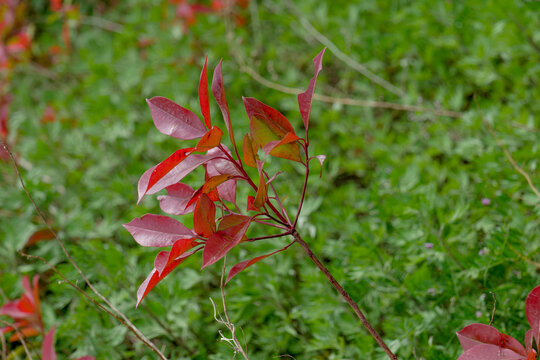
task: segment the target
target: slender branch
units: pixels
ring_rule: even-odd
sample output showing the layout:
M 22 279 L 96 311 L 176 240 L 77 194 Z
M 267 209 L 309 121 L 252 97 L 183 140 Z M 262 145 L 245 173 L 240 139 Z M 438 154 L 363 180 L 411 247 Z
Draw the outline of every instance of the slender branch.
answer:
M 305 17 L 301 15 L 292 2 L 287 1 L 287 6 L 291 11 L 300 23 L 308 32 L 312 36 L 319 42 L 331 50 L 333 54 L 353 69 L 367 78 L 372 82 L 387 90 L 387 91 L 400 97 L 406 96 L 405 92 L 371 71 L 348 55 L 343 52 L 329 39 L 317 30 Z
M 368 331 L 378 344 L 383 349 L 390 359 L 396 360 L 397 356 L 389 349 L 382 338 L 369 322 L 360 309 L 343 287 L 336 280 L 329 271 L 320 261 L 311 250 L 307 243 L 303 240 L 297 231 L 293 230 L 292 234 L 294 238 L 301 246 L 308 256 L 323 273 L 331 284 L 348 303 L 361 321 L 363 325 Z
M 108 31 L 121 34 L 123 31 L 123 25 L 110 21 L 100 17 L 92 16 L 85 16 L 81 18 L 81 23 L 87 25 L 94 26 L 102 29 Z
M 282 202 L 277 193 L 273 184 L 273 182 L 270 182 L 270 186 L 275 196 L 277 202 L 280 207 L 282 214 L 284 215 L 287 222 L 287 224 L 291 224 L 291 222 L 287 212 L 284 207 Z M 263 171 L 268 180 L 270 179 L 268 175 L 265 171 Z
M 235 345 L 235 351 L 240 352 L 243 357 L 247 360 L 249 360 L 248 356 L 245 351 L 241 344 L 236 335 L 236 328 L 234 324 L 232 324 L 228 315 L 226 304 L 226 296 L 224 288 L 224 279 L 226 268 L 226 256 L 224 256 L 223 260 L 223 265 L 220 282 L 220 286 L 223 308 L 223 312 L 225 316 L 226 321 L 226 325 L 231 332 L 233 341 Z
M 3 334 L 0 337 L 1 344 L 2 348 L 1 350 L 2 356 L 2 360 L 6 360 L 7 354 L 7 346 L 5 338 Z
M 256 219 L 252 221 L 256 221 L 255 222 L 263 225 L 265 225 L 278 228 L 284 230 L 288 230 L 288 227 L 282 225 L 276 224 L 271 223 Z
M 62 274 L 55 266 L 51 264 L 45 259 L 43 257 L 19 252 L 21 255 L 30 259 L 36 259 L 41 261 L 44 263 L 60 277 L 62 278 L 62 280 L 73 288 L 98 308 L 114 318 L 129 329 L 140 340 L 144 343 L 146 341 L 141 336 L 130 327 L 129 323 L 127 323 L 118 315 L 97 301 L 89 295 L 76 284 L 71 281 Z
M 32 356 L 31 355 L 24 339 L 24 337 L 18 326 L 15 325 L 3 320 L 0 320 L 0 322 L 1 322 L 15 330 L 24 349 L 29 360 L 33 360 Z M 2 336 L 3 338 L 3 333 Z
M 303 187 L 297 212 L 292 228 L 295 229 L 297 223 L 300 215 L 304 200 L 307 188 L 308 179 L 309 175 L 309 160 L 306 160 L 306 170 Z M 305 150 L 306 159 L 309 159 L 308 152 L 308 144 L 304 145 L 304 152 Z
M 483 116 L 482 119 L 484 123 L 488 130 L 495 140 L 497 144 L 503 151 L 506 157 L 516 171 L 522 175 L 526 180 L 529 186 L 536 196 L 540 198 L 540 193 L 533 183 L 530 177 L 526 171 L 525 171 L 516 163 L 511 154 L 502 143 L 489 123 Z
M 264 236 L 252 238 L 248 238 L 247 241 L 253 242 L 256 241 L 268 239 L 281 237 L 291 235 L 292 231 L 288 231 L 283 233 L 272 235 Z
M 379 108 L 386 109 L 409 112 L 419 112 L 430 113 L 439 116 L 444 116 L 454 118 L 458 118 L 462 116 L 462 113 L 443 109 L 433 109 L 415 105 L 404 105 L 385 101 L 365 100 L 350 98 L 335 97 L 321 94 L 315 93 L 313 99 L 327 103 L 372 108 Z M 303 90 L 282 85 L 271 81 L 263 77 L 252 68 L 235 58 L 240 66 L 240 70 L 248 75 L 261 84 L 269 88 L 279 91 L 283 93 L 297 95 L 303 92 Z
M 110 309 L 122 319 L 124 324 L 148 347 L 151 349 L 163 360 L 167 359 L 153 343 L 149 340 L 131 323 L 129 319 L 95 288 L 89 280 L 70 255 L 67 250 L 63 242 L 49 224 L 26 187 L 15 158 L 6 144 L 2 143 L 3 148 L 9 155 L 13 163 L 16 174 L 22 187 L 42 221 L 53 235 L 55 239 L 61 247 L 62 251 L 68 260 L 77 271 L 91 290 L 95 294 L 104 302 L 108 305 Z
M 509 16 L 511 17 L 513 21 L 519 29 L 522 34 L 530 45 L 538 52 L 540 53 L 540 44 L 536 43 L 532 36 L 531 36 L 521 22 L 519 22 L 517 18 L 513 15 Z
M 497 300 L 495 294 L 491 291 L 489 291 L 493 299 L 493 306 L 491 318 L 489 324 L 490 327 L 493 323 L 496 310 Z

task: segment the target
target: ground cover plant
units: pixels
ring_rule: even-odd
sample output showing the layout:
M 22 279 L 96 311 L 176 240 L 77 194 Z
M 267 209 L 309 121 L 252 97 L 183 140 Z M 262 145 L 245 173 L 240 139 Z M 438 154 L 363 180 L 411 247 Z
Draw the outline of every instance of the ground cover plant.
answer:
M 170 2 L 129 0 L 93 7 L 81 2 L 79 18 L 70 19 L 71 51 L 56 55 L 56 62 L 22 61 L 12 68 L 7 140 L 28 189 L 50 225 L 92 284 L 170 359 L 231 359 L 232 351 L 218 333 L 225 328 L 212 317 L 214 309 L 208 298 L 220 299 L 221 266 L 210 266 L 202 271 L 195 256 L 171 273 L 136 306 L 136 291 L 152 269 L 156 252 L 138 245 L 120 225 L 148 213 L 160 214 L 160 203 L 155 196 L 146 196 L 137 207 L 135 185 L 141 174 L 178 148 L 178 143 L 154 130 L 144 98 L 160 95 L 193 110 L 199 107 L 197 87 L 206 54 L 210 65 L 223 58 L 223 76 L 239 146 L 250 124 L 242 106 L 232 106 L 232 99 L 250 96 L 265 101 L 289 119 L 297 134 L 302 125 L 296 96 L 313 73 L 312 59 L 317 50 L 327 46 L 310 117 L 310 154 L 327 154 L 322 179 L 313 167 L 297 228 L 321 261 L 359 304 L 398 358 L 456 359 L 464 353 L 454 333 L 472 323 L 490 324 L 493 306 L 492 291 L 498 300 L 492 327 L 521 341 L 529 327 L 522 303 L 538 284 L 538 196 L 504 154 L 503 147 L 537 186 L 538 130 L 538 11 L 532 2 L 489 1 L 482 4 L 421 1 L 409 3 L 301 1 L 249 2 L 248 7 L 236 6 L 232 13 L 201 13 L 187 30 Z M 266 359 L 287 354 L 299 359 L 387 358 L 384 354 L 298 246 L 294 246 L 247 269 L 227 283 L 227 310 L 241 340 L 246 339 L 250 359 Z M 0 306 L 21 296 L 21 278 L 40 274 L 41 311 L 46 330 L 56 324 L 55 345 L 59 358 L 156 358 L 155 354 L 121 323 L 103 312 L 40 260 L 19 255 L 19 251 L 42 257 L 84 291 L 91 291 L 51 237 L 20 185 L 11 162 L 3 159 L 0 165 Z M 55 43 L 63 49 L 62 20 L 47 22 L 53 12 L 48 3 L 30 2 L 27 24 L 37 24 L 32 37 L 32 54 L 45 54 Z M 264 167 L 270 173 L 285 171 L 273 182 L 289 214 L 295 214 L 302 189 L 291 179 L 303 178 L 303 168 L 298 164 L 270 156 Z M 241 244 L 226 256 L 229 266 L 284 247 L 288 243 L 278 238 Z M 197 189 L 202 183 L 203 169 L 181 180 Z M 219 122 L 220 107 L 210 103 L 211 120 Z M 253 225 L 251 237 L 267 236 L 267 231 Z M 54 110 L 54 121 L 42 121 L 47 106 Z M 193 228 L 191 214 L 179 218 L 187 228 Z M 238 187 L 238 200 L 253 194 L 243 187 Z M 236 24 L 235 12 L 246 18 L 244 24 Z M 21 343 L 5 343 L 10 351 Z M 493 128 L 494 138 L 482 118 Z

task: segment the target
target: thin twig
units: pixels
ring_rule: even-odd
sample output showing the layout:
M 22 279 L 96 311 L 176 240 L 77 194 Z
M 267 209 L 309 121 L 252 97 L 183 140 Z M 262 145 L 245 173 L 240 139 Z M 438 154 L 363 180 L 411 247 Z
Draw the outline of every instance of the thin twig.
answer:
M 346 98 L 336 97 L 315 93 L 313 99 L 327 103 L 372 108 L 379 108 L 386 109 L 409 112 L 419 112 L 430 113 L 439 116 L 444 116 L 454 118 L 458 118 L 462 116 L 462 113 L 443 109 L 433 109 L 415 105 L 405 105 L 383 101 L 365 100 L 350 98 Z M 232 51 L 233 56 L 239 65 L 240 66 L 240 70 L 248 75 L 256 81 L 265 86 L 283 93 L 297 95 L 303 92 L 303 90 L 282 85 L 271 81 L 263 77 L 234 54 L 238 55 L 236 51 Z
M 31 355 L 24 339 L 24 337 L 22 333 L 16 325 L 3 320 L 0 320 L 0 322 L 14 329 L 16 332 L 22 345 L 24 348 L 27 356 L 29 360 L 33 360 L 32 356 Z M 2 336 L 3 338 L 3 333 Z
M 522 254 L 516 249 L 515 249 L 513 245 L 512 245 L 508 242 L 506 244 L 511 251 L 516 255 L 526 262 L 540 269 L 540 263 L 532 260 L 530 259 L 526 256 Z
M 497 144 L 503 151 L 506 157 L 516 171 L 523 176 L 526 180 L 529 186 L 538 198 L 540 198 L 540 193 L 533 183 L 530 177 L 527 172 L 526 172 L 516 163 L 511 154 L 497 136 L 495 132 L 487 120 L 482 116 L 483 121 L 488 130 L 495 140 Z
M 352 308 L 364 326 L 382 349 L 383 349 L 390 359 L 396 360 L 397 356 L 390 350 L 382 338 L 366 318 L 358 306 L 346 291 L 333 276 L 326 267 L 325 267 L 311 250 L 308 244 L 304 241 L 295 229 L 292 234 L 294 238 L 301 246 L 308 256 L 323 273 L 332 285 Z
M 4 292 L 0 287 L 0 295 L 2 298 L 4 302 L 5 302 L 9 301 L 8 297 L 7 297 Z
M 519 29 L 522 34 L 530 45 L 538 52 L 540 53 L 540 44 L 536 43 L 532 36 L 531 36 L 521 22 L 519 22 L 517 18 L 513 15 L 509 16 L 511 17 L 513 21 Z
M 124 26 L 120 24 L 110 21 L 100 17 L 90 16 L 85 16 L 81 18 L 81 23 L 83 24 L 97 27 L 107 31 L 121 34 L 123 30 Z
M 261 236 L 262 237 L 249 238 L 246 240 L 252 242 L 262 240 L 281 237 L 291 235 L 292 231 L 288 231 L 283 233 L 273 235 Z
M 7 346 L 5 338 L 3 334 L 1 335 L 0 336 L 2 348 L 2 360 L 6 360 L 7 352 Z
M 321 33 L 303 16 L 299 12 L 292 2 L 287 1 L 287 6 L 291 11 L 300 23 L 307 31 L 312 36 L 319 42 L 331 50 L 334 55 L 353 69 L 369 79 L 369 80 L 385 89 L 391 93 L 403 98 L 406 94 L 406 93 L 386 80 L 372 72 L 367 67 L 355 60 L 350 56 L 341 51 L 333 42 Z
M 224 256 L 223 266 L 221 275 L 220 284 L 221 295 L 222 297 L 223 311 L 228 327 L 231 332 L 234 343 L 235 343 L 236 349 L 246 360 L 249 360 L 248 356 L 245 351 L 238 339 L 236 335 L 236 328 L 234 324 L 232 324 L 228 315 L 226 304 L 226 296 L 224 286 L 224 279 L 226 268 L 226 256 Z
M 104 302 L 108 305 L 110 309 L 122 319 L 124 324 L 148 347 L 151 349 L 163 360 L 167 359 L 155 345 L 149 340 L 131 323 L 129 319 L 96 289 L 89 280 L 70 255 L 67 250 L 64 244 L 57 234 L 48 223 L 46 219 L 26 187 L 15 158 L 6 144 L 2 142 L 2 146 L 9 155 L 13 163 L 16 174 L 22 187 L 42 221 L 50 232 L 51 232 L 60 246 L 64 254 L 71 264 L 78 272 L 88 286 L 92 291 L 95 294 Z
M 496 298 L 495 294 L 491 291 L 489 291 L 493 299 L 493 306 L 491 318 L 489 324 L 490 327 L 493 323 L 496 310 L 497 299 Z

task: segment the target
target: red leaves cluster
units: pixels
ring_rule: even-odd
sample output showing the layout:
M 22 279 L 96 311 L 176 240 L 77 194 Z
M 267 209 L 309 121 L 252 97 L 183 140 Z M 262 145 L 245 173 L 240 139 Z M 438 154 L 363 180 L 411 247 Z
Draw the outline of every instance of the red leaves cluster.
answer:
M 209 14 L 211 13 L 219 15 L 225 14 L 227 12 L 232 13 L 235 17 L 237 26 L 243 25 L 245 21 L 244 17 L 234 11 L 236 7 L 245 8 L 249 5 L 249 0 L 211 0 L 210 6 L 196 1 L 180 0 L 170 0 L 171 4 L 176 5 L 175 15 L 184 21 L 184 29 L 185 31 L 196 24 L 198 14 Z
M 472 324 L 467 326 L 457 333 L 458 338 L 465 352 L 459 358 L 459 360 L 533 360 L 537 359 L 537 353 L 540 349 L 540 285 L 530 292 L 526 300 L 526 315 L 531 328 L 525 335 L 525 347 L 516 339 L 508 335 L 501 333 L 495 328 L 491 326 L 483 324 Z M 536 343 L 536 352 L 533 348 L 533 338 Z
M 253 98 L 242 98 L 250 121 L 250 133 L 244 136 L 242 147 L 243 157 L 239 152 L 233 132 L 228 104 L 224 89 L 221 60 L 214 70 L 211 91 L 222 114 L 234 153 L 222 144 L 223 132 L 217 125 L 212 125 L 207 76 L 207 62 L 205 61 L 198 86 L 200 108 L 202 117 L 166 98 L 156 97 L 147 100 L 156 127 L 161 133 L 183 140 L 198 140 L 195 146 L 179 149 L 161 162 L 146 171 L 141 177 L 138 184 L 138 202 L 147 194 L 154 194 L 165 189 L 167 194 L 158 197 L 161 209 L 171 215 L 183 215 L 193 213 L 193 229 L 188 228 L 172 217 L 160 215 L 147 214 L 123 225 L 141 246 L 172 247 L 170 251 L 162 251 L 157 256 L 152 270 L 137 292 L 137 304 L 165 277 L 177 266 L 193 254 L 202 249 L 202 268 L 215 263 L 243 241 L 252 241 L 245 236 L 251 224 L 262 220 L 266 223 L 276 221 L 281 225 L 275 227 L 290 230 L 294 228 L 280 202 L 268 195 L 268 188 L 272 178 L 263 170 L 264 161 L 259 158 L 259 149 L 265 154 L 298 162 L 307 167 L 309 163 L 307 149 L 308 141 L 297 136 L 289 120 L 278 111 Z M 321 68 L 323 51 L 314 59 L 315 73 L 307 91 L 299 96 L 299 108 L 307 131 L 315 81 Z M 204 183 L 196 190 L 180 181 L 199 166 L 205 169 Z M 236 189 L 238 181 L 246 182 L 254 191 L 245 201 L 248 214 L 243 212 L 237 202 Z M 239 263 L 230 270 L 227 281 L 244 269 L 260 260 L 286 249 L 290 244 L 283 249 Z M 258 180 L 253 181 L 243 165 L 257 168 Z M 186 3 L 179 0 L 178 6 Z
M 19 340 L 18 331 L 25 337 L 35 336 L 43 332 L 43 325 L 41 317 L 40 303 L 38 286 L 39 276 L 35 275 L 31 287 L 28 276 L 23 277 L 22 282 L 24 292 L 20 299 L 8 302 L 0 308 L 0 315 L 5 315 L 11 317 L 14 321 L 13 326 L 0 328 L 0 332 L 4 333 L 15 332 L 8 340 L 13 341 Z
M 22 284 L 24 291 L 20 299 L 9 301 L 0 308 L 0 315 L 5 315 L 13 319 L 13 325 L 0 328 L 0 333 L 2 334 L 13 332 L 13 335 L 9 339 L 11 342 L 24 340 L 19 337 L 19 333 L 24 338 L 39 335 L 43 335 L 42 350 L 42 360 L 56 360 L 57 356 L 54 347 L 54 341 L 55 325 L 46 333 L 43 324 L 41 314 L 38 283 L 39 283 L 39 275 L 35 275 L 31 287 L 28 276 L 24 276 L 22 280 Z M 94 356 L 84 356 L 75 360 L 95 360 Z

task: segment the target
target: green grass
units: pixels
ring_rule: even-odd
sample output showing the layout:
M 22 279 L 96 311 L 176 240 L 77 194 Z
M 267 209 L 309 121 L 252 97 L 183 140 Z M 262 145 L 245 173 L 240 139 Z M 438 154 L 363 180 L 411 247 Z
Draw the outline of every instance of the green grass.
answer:
M 484 116 L 521 167 L 538 183 L 540 90 L 540 53 L 530 42 L 540 44 L 540 13 L 532 1 L 438 2 L 322 1 L 306 0 L 295 4 L 302 15 L 340 50 L 406 93 L 399 97 L 370 81 L 327 50 L 317 88 L 319 94 L 442 108 L 463 113 L 459 118 L 442 117 L 425 112 L 409 112 L 314 102 L 310 127 L 311 153 L 328 155 L 321 179 L 314 166 L 299 230 L 401 358 L 456 359 L 461 352 L 455 332 L 473 322 L 489 323 L 493 304 L 490 290 L 498 297 L 494 326 L 522 341 L 527 325 L 523 306 L 527 293 L 540 283 L 539 268 L 523 259 L 538 262 L 540 201 L 510 164 L 481 120 Z M 121 225 L 147 212 L 160 213 L 155 195 L 136 207 L 136 184 L 141 173 L 187 143 L 167 138 L 154 128 L 145 98 L 160 94 L 198 112 L 197 84 L 206 53 L 210 71 L 223 58 L 224 82 L 238 142 L 249 127 L 240 96 L 252 96 L 282 111 L 301 134 L 301 122 L 295 96 L 267 88 L 241 70 L 234 53 L 269 81 L 296 88 L 306 88 L 312 73 L 311 59 L 324 47 L 304 27 L 284 2 L 253 1 L 242 13 L 247 24 L 234 28 L 235 43 L 228 41 L 224 17 L 203 14 L 185 34 L 167 1 L 124 1 L 100 14 L 90 7 L 80 11 L 120 24 L 118 33 L 84 23 L 73 29 L 73 52 L 45 71 L 29 64 L 17 67 L 11 85 L 10 141 L 29 191 L 94 285 L 118 307 L 171 359 L 231 359 L 234 353 L 220 340 L 209 297 L 219 301 L 220 264 L 199 272 L 201 257 L 190 259 L 153 290 L 136 310 L 136 289 L 151 269 L 157 250 L 139 247 Z M 268 359 L 289 353 L 297 359 L 385 359 L 385 355 L 298 246 L 249 268 L 227 286 L 229 315 L 245 334 L 250 359 Z M 115 320 L 96 309 L 42 263 L 29 261 L 17 254 L 32 233 L 44 227 L 18 183 L 10 163 L 0 163 L 0 287 L 10 300 L 19 296 L 21 275 L 41 273 L 41 300 L 47 329 L 57 323 L 56 349 L 61 359 L 88 354 L 107 359 L 152 359 L 156 357 Z M 36 4 L 32 20 L 39 27 L 33 50 L 37 53 L 60 41 L 60 23 L 46 21 L 47 11 Z M 275 181 L 281 193 L 290 193 L 286 206 L 294 213 L 303 177 L 299 169 L 274 158 L 271 163 L 288 171 Z M 46 258 L 70 279 L 83 284 L 54 241 L 44 241 L 24 250 Z M 275 239 L 267 243 L 235 249 L 229 257 L 229 265 L 285 245 L 285 240 Z M 59 122 L 42 124 L 40 119 L 47 104 L 56 109 Z M 155 40 L 144 50 L 137 46 L 140 37 Z M 224 130 L 218 108 L 213 104 L 212 117 Z M 186 182 L 199 186 L 196 175 Z M 171 330 L 174 340 L 160 323 Z

